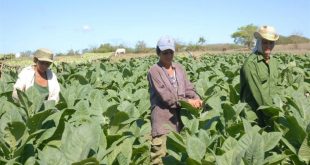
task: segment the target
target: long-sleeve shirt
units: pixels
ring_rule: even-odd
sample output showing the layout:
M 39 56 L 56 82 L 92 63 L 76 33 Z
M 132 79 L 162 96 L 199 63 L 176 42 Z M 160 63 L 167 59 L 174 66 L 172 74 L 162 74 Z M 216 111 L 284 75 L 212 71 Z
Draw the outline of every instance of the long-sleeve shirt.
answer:
M 266 105 L 272 105 L 272 98 L 277 91 L 277 83 L 279 79 L 278 64 L 277 60 L 271 57 L 269 63 L 270 64 L 266 64 L 262 55 L 258 54 L 251 54 L 246 60 L 243 65 L 240 71 L 240 99 L 242 102 L 246 102 L 250 105 L 253 110 L 256 110 L 259 106 Z
M 18 78 L 15 84 L 14 85 L 13 94 L 13 98 L 18 99 L 17 92 L 16 88 L 22 91 L 26 91 L 29 88 L 34 85 L 35 75 L 35 71 L 33 68 L 33 66 L 29 66 L 25 68 L 19 73 Z M 54 100 L 57 102 L 59 101 L 59 97 L 60 87 L 56 76 L 52 71 L 48 69 L 46 72 L 47 77 L 49 94 L 47 100 Z
M 177 82 L 177 86 L 174 86 L 169 79 L 167 72 L 160 62 L 151 67 L 148 74 L 149 88 L 150 94 L 151 112 L 152 137 L 169 133 L 171 131 L 180 131 L 182 127 L 180 116 L 178 101 L 180 100 L 195 99 L 199 98 L 193 86 L 186 77 L 186 73 L 180 64 L 173 63 L 172 66 L 175 72 L 175 77 Z

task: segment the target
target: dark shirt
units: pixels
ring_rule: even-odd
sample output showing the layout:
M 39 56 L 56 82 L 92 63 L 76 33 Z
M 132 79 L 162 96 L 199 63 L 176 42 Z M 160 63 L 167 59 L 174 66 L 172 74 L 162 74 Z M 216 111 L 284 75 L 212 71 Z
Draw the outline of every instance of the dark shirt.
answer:
M 148 74 L 149 87 L 151 107 L 151 113 L 152 135 L 153 137 L 169 133 L 171 131 L 181 131 L 182 125 L 180 118 L 180 108 L 178 104 L 179 100 L 195 99 L 199 98 L 193 86 L 186 77 L 186 73 L 180 64 L 173 63 L 172 66 L 175 72 L 175 78 L 176 82 L 173 80 L 169 80 L 169 76 L 160 62 L 151 67 Z

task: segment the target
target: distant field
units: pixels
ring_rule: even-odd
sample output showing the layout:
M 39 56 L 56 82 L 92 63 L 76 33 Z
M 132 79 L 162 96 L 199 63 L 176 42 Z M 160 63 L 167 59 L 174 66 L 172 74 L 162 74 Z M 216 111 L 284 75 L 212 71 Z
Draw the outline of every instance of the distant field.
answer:
M 113 55 L 113 52 L 110 52 L 106 53 L 86 53 L 80 56 L 76 55 L 77 56 L 57 56 L 55 57 L 55 61 L 61 62 L 74 63 L 72 62 L 77 63 L 85 62 L 89 61 L 89 62 L 97 59 L 108 58 L 112 55 Z
M 56 56 L 54 60 L 55 60 L 56 63 L 60 62 L 73 63 L 79 63 L 90 62 L 97 59 L 108 58 L 114 53 L 112 52 L 108 52 L 110 53 L 86 53 L 80 56 Z M 3 63 L 10 66 L 27 66 L 33 64 L 33 59 L 29 57 L 20 57 L 22 58 L 17 58 L 5 60 L 4 59 Z
M 78 63 L 92 62 L 98 59 L 109 58 L 113 61 L 118 61 L 122 59 L 126 59 L 142 57 L 151 56 L 156 56 L 155 50 L 154 52 L 144 53 L 128 53 L 124 55 L 114 56 L 114 52 L 102 53 L 86 53 L 80 56 L 77 55 L 73 56 L 55 56 L 55 62 Z M 180 51 L 176 52 L 176 56 L 191 56 L 197 57 L 202 56 L 206 54 L 210 54 L 214 55 L 223 54 L 246 53 L 250 53 L 252 51 L 247 48 L 240 48 L 232 49 L 228 48 L 229 45 L 221 44 L 216 44 L 209 47 L 209 49 L 190 52 L 188 51 Z M 282 53 L 303 54 L 310 53 L 310 43 L 305 43 L 301 44 L 276 45 L 273 51 L 275 53 Z M 11 66 L 20 66 L 22 67 L 33 64 L 32 58 L 26 57 L 18 58 L 9 59 L 1 61 L 5 64 Z M 2 55 L 0 53 L 0 58 Z M 223 49 L 227 48 L 229 49 Z

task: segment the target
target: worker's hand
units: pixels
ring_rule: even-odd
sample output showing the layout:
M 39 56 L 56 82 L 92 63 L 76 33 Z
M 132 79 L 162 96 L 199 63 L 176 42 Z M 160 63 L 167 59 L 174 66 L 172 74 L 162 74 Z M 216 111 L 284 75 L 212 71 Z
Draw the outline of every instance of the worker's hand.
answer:
M 310 96 L 310 93 L 306 92 L 308 93 L 305 93 L 305 96 L 308 97 Z
M 202 106 L 202 100 L 198 99 L 188 99 L 188 103 L 192 105 L 193 107 L 197 108 L 201 108 Z

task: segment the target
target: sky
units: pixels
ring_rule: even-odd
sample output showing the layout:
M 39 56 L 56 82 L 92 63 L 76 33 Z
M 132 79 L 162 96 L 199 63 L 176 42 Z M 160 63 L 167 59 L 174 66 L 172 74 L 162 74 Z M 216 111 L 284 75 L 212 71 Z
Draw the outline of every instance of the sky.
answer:
M 81 50 L 86 48 L 97 47 L 101 44 L 108 43 L 115 45 L 122 44 L 129 47 L 134 47 L 138 41 L 144 41 L 148 47 L 155 47 L 158 39 L 165 34 L 174 37 L 177 41 L 185 44 L 192 43 L 197 43 L 199 37 L 204 37 L 207 44 L 224 43 L 233 43 L 231 36 L 238 28 L 249 24 L 253 24 L 257 26 L 268 25 L 274 26 L 279 34 L 287 36 L 294 34 L 300 34 L 306 37 L 310 38 L 310 0 L 272 0 L 268 1 L 240 0 L 159 0 L 155 1 L 141 0 L 34 0 L 0 0 L 0 53 L 15 53 L 29 50 L 33 51 L 42 47 L 47 48 L 56 53 L 62 52 L 65 53 L 72 49 L 77 50 Z

